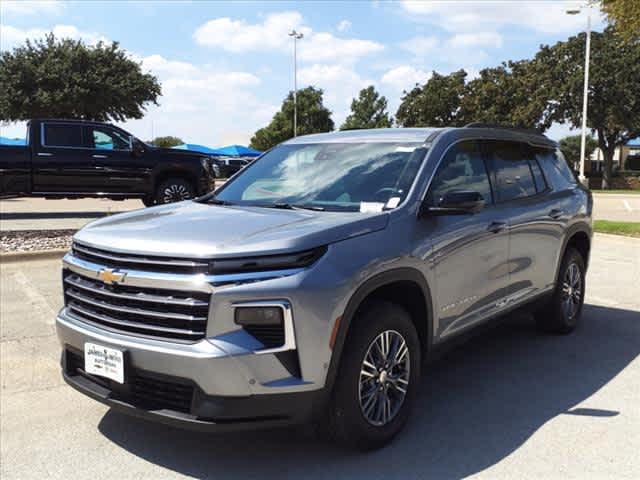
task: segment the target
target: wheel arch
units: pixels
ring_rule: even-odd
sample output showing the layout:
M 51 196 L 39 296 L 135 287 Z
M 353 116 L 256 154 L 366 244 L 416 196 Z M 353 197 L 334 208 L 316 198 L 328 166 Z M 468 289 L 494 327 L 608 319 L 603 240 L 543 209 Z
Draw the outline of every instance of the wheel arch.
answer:
M 592 241 L 592 231 L 589 225 L 585 223 L 578 223 L 569 228 L 564 238 L 562 247 L 557 262 L 554 280 L 557 283 L 561 264 L 568 248 L 572 247 L 579 251 L 581 254 L 585 263 L 585 267 L 588 268 L 589 259 Z
M 328 371 L 326 385 L 329 391 L 333 388 L 345 344 L 347 340 L 353 318 L 369 302 L 373 300 L 386 300 L 398 304 L 407 309 L 418 332 L 422 347 L 423 354 L 430 351 L 433 341 L 433 316 L 431 291 L 426 280 L 420 271 L 407 267 L 394 269 L 375 275 L 360 285 L 350 298 L 332 336 L 333 351 Z

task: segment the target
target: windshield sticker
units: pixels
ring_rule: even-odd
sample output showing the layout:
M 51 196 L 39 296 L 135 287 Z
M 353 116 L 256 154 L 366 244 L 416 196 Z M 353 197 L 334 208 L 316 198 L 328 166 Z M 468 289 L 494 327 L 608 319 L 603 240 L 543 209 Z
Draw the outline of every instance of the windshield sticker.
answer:
M 401 198 L 399 197 L 391 197 L 387 202 L 385 206 L 385 208 L 392 209 L 397 207 L 400 202 Z
M 360 212 L 363 213 L 381 212 L 384 208 L 384 204 L 383 203 L 375 202 L 360 202 Z

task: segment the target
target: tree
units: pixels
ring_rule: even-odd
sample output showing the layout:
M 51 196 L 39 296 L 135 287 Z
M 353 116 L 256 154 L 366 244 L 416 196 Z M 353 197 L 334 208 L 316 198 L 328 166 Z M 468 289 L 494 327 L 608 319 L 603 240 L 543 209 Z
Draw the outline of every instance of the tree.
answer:
M 447 75 L 442 75 L 434 71 L 431 77 L 423 86 L 417 85 L 409 92 L 404 92 L 400 105 L 396 114 L 396 120 L 402 127 L 427 127 L 459 126 L 464 125 L 463 119 L 459 116 L 461 103 L 465 90 L 465 80 L 467 73 L 462 69 Z
M 351 105 L 351 113 L 340 128 L 340 130 L 366 129 L 373 128 L 387 128 L 392 126 L 393 122 L 387 111 L 387 99 L 379 94 L 372 85 L 361 90 L 357 99 L 353 99 Z
M 323 90 L 310 86 L 297 91 L 297 134 L 300 135 L 333 131 L 334 123 L 330 116 L 332 112 L 323 105 Z M 269 125 L 256 131 L 250 142 L 251 147 L 261 151 L 265 151 L 286 140 L 293 137 L 293 118 L 294 112 L 293 93 L 291 90 L 284 100 L 280 110 L 274 116 Z
M 609 188 L 611 184 L 613 157 L 616 148 L 623 145 L 631 139 L 640 136 L 640 98 L 638 94 L 640 82 L 640 42 L 623 42 L 610 26 L 603 32 L 592 32 L 591 57 L 588 100 L 588 127 L 597 134 L 598 145 L 602 152 L 604 163 L 602 188 Z M 583 33 L 551 46 L 542 46 L 535 59 L 533 75 L 539 77 L 539 83 L 553 100 L 545 112 L 546 121 L 568 122 L 577 129 L 581 125 L 582 115 L 583 84 L 585 45 L 585 34 Z
M 640 40 L 640 2 L 637 0 L 602 0 L 601 4 L 602 8 L 608 19 L 615 29 L 625 40 L 632 41 L 636 41 Z
M 168 148 L 175 147 L 173 146 L 181 145 L 185 143 L 183 140 L 178 137 L 172 136 L 164 136 L 162 137 L 157 137 L 150 142 L 153 145 L 157 147 Z
M 154 75 L 142 73 L 140 64 L 128 58 L 127 53 L 115 42 L 108 44 L 101 42 L 94 46 L 87 46 L 81 40 L 57 39 L 50 33 L 42 40 L 26 41 L 25 45 L 0 54 L 0 121 L 14 121 L 32 118 L 75 118 L 102 121 L 122 121 L 129 118 L 142 118 L 146 103 L 156 104 L 161 91 L 160 85 Z
M 560 148 L 567 162 L 572 169 L 575 169 L 575 165 L 579 163 L 581 150 L 581 135 L 574 135 L 572 136 L 567 136 L 559 141 Z M 587 136 L 586 139 L 585 158 L 589 158 L 591 154 L 595 151 L 598 146 L 598 142 L 591 136 Z
M 487 68 L 480 71 L 478 78 L 474 79 L 467 83 L 460 106 L 459 118 L 465 123 L 480 122 L 526 128 L 536 128 L 542 131 L 546 130 L 551 124 L 550 120 L 543 115 L 550 100 L 548 93 L 536 80 L 530 73 L 532 61 L 522 60 L 506 62 L 496 68 Z

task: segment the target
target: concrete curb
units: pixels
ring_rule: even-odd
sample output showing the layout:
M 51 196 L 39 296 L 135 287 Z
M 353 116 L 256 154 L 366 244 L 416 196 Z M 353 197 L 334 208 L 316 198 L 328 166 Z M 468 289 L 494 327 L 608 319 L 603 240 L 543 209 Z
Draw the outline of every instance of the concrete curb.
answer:
M 16 263 L 16 262 L 40 260 L 62 258 L 68 251 L 68 249 L 51 249 L 49 250 L 45 250 L 22 252 L 18 252 L 4 253 L 0 254 L 0 264 Z

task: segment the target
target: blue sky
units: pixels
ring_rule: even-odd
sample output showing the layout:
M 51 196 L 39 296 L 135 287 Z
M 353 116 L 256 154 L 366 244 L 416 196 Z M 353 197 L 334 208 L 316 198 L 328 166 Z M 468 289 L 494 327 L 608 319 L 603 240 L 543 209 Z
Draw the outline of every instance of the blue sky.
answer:
M 159 107 L 151 106 L 143 119 L 126 122 L 123 126 L 142 139 L 150 139 L 152 135 L 176 135 L 189 142 L 217 146 L 233 143 L 247 143 L 252 133 L 269 121 L 293 85 L 292 44 L 287 32 L 293 28 L 306 34 L 299 44 L 298 87 L 314 85 L 325 89 L 325 103 L 332 109 L 337 126 L 345 119 L 351 100 L 361 88 L 373 84 L 388 98 L 391 113 L 396 111 L 403 91 L 425 81 L 433 69 L 444 74 L 463 67 L 473 77 L 482 68 L 496 65 L 505 60 L 530 58 L 542 43 L 552 43 L 584 30 L 587 15 L 567 16 L 565 10 L 580 3 L 572 1 L 359 1 L 255 2 L 193 1 L 1 1 L 0 47 L 4 50 L 52 30 L 58 35 L 84 39 L 87 43 L 116 40 L 148 71 L 158 76 L 164 88 Z M 0 126 L 3 136 L 23 136 L 23 124 Z M 548 135 L 556 138 L 567 133 L 567 126 L 554 126 Z M 595 28 L 602 28 L 602 20 L 597 15 Z

